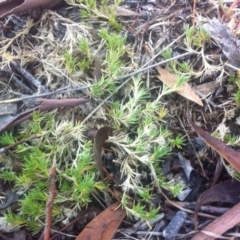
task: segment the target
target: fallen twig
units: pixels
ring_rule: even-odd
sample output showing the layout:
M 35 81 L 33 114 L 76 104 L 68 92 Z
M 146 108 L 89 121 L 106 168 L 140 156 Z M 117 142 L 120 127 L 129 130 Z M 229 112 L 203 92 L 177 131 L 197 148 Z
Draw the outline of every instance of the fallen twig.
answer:
M 74 107 L 78 105 L 83 104 L 89 101 L 88 99 L 79 98 L 63 99 L 48 99 L 40 98 L 35 101 L 41 104 L 37 107 L 39 111 L 48 111 L 52 110 L 56 108 L 65 107 L 69 108 L 70 107 Z
M 0 104 L 10 103 L 22 101 L 32 99 L 41 97 L 45 97 L 56 94 L 62 94 L 64 93 L 77 91 L 82 90 L 88 88 L 92 87 L 90 86 L 92 85 L 88 85 L 86 86 L 78 87 L 71 89 L 65 89 L 69 87 L 70 86 L 64 87 L 62 88 L 55 91 L 54 91 L 47 93 L 46 93 L 30 96 L 18 98 L 13 99 L 5 100 L 0 101 Z
M 37 135 L 35 134 L 25 139 L 22 139 L 22 140 L 8 146 L 4 147 L 0 149 L 0 153 L 5 152 L 12 148 L 16 147 L 18 145 L 33 139 L 37 137 Z
M 51 227 L 52 209 L 53 205 L 55 197 L 56 197 L 57 193 L 56 188 L 56 183 L 55 185 L 56 179 L 56 167 L 54 166 L 52 166 L 50 172 L 50 182 L 49 193 L 49 197 L 46 206 L 46 216 L 45 221 L 44 236 L 44 240 L 48 240 L 50 239 L 51 231 Z

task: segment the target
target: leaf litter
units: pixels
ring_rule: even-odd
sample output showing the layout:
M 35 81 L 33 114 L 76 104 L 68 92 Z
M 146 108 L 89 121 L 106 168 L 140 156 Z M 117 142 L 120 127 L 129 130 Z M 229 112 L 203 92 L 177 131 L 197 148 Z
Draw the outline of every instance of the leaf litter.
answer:
M 5 123 L 1 125 L 1 133 L 13 128 L 14 132 L 21 132 L 23 138 L 16 136 L 1 139 L 1 148 L 6 150 L 1 156 L 4 160 L 16 154 L 20 147 L 33 146 L 38 142 L 39 149 L 54 137 L 60 151 L 48 151 L 48 169 L 57 162 L 56 186 L 59 192 L 48 212 L 54 214 L 61 211 L 61 224 L 65 224 L 84 208 L 88 209 L 88 204 L 100 205 L 107 209 L 80 229 L 73 225 L 65 233 L 79 235 L 77 239 L 102 239 L 123 238 L 120 228 L 127 228 L 123 220 L 127 213 L 135 218 L 126 217 L 128 227 L 144 220 L 149 224 L 149 228 L 143 232 L 136 230 L 128 232 L 129 237 L 158 239 L 159 235 L 165 239 L 213 239 L 226 232 L 237 224 L 236 218 L 231 219 L 238 206 L 237 201 L 229 201 L 237 191 L 238 181 L 224 181 L 238 176 L 239 169 L 238 152 L 232 148 L 238 148 L 238 138 L 231 135 L 227 128 L 217 128 L 223 121 L 223 117 L 239 124 L 234 85 L 238 80 L 238 75 L 233 71 L 238 71 L 237 48 L 237 22 L 232 22 L 239 7 L 237 0 L 230 6 L 218 6 L 217 2 L 194 2 L 193 10 L 187 2 L 176 1 L 165 3 L 161 1 L 133 2 L 126 1 L 120 6 L 114 6 L 107 12 L 99 6 L 89 11 L 87 2 L 69 1 L 70 6 L 64 5 L 52 10 L 42 10 L 36 16 L 32 10 L 12 15 L 1 7 L 3 14 L 10 15 L 1 21 L 2 36 L 0 40 L 2 60 L 0 64 L 2 82 L 0 92 L 1 104 L 10 99 L 18 99 L 18 113 L 8 112 L 3 115 Z M 178 193 L 184 191 L 182 183 L 196 184 L 184 201 L 192 202 L 197 200 L 195 217 L 201 205 L 216 201 L 223 206 L 225 201 L 235 206 L 194 236 L 194 221 L 187 226 L 186 215 L 190 219 L 195 213 L 181 208 L 180 212 L 164 203 L 167 198 L 175 199 Z M 98 178 L 94 176 L 95 189 L 90 193 L 94 200 L 74 204 L 73 197 L 75 192 L 83 202 L 87 195 L 85 187 L 78 192 L 77 187 L 67 196 L 62 194 L 82 176 L 84 171 L 89 171 L 86 176 L 90 176 L 91 165 L 80 168 L 83 161 L 78 162 L 78 157 L 84 158 L 88 152 L 93 153 L 101 178 L 107 177 L 105 186 L 98 184 Z M 38 111 L 54 115 L 47 120 L 59 119 L 50 126 L 42 121 L 39 126 L 47 126 L 51 134 L 47 135 L 45 130 L 37 131 L 38 138 L 24 134 L 20 130 L 31 124 L 30 118 L 35 119 Z M 160 172 L 162 166 L 161 162 L 168 159 L 170 150 L 177 153 L 181 162 L 181 168 L 170 168 L 168 182 Z M 227 172 L 221 172 L 219 181 L 225 182 L 227 187 L 223 189 L 221 183 L 209 189 L 218 158 L 219 153 L 228 163 Z M 198 134 L 210 148 L 204 147 L 200 149 L 186 141 L 184 147 L 177 137 L 185 131 L 191 141 Z M 92 148 L 85 143 L 86 133 L 98 128 Z M 114 45 L 120 38 L 116 32 L 123 34 L 126 42 L 126 48 L 115 49 Z M 191 79 L 179 87 L 175 88 L 180 72 Z M 212 44 L 201 30 L 195 31 L 206 21 L 205 28 L 217 45 Z M 200 91 L 201 95 L 196 92 L 198 86 L 212 82 L 208 90 Z M 28 230 L 32 228 L 38 233 L 41 228 L 42 217 L 37 227 L 25 224 Z M 164 220 L 152 221 L 158 213 L 165 213 Z M 199 227 L 209 215 L 199 214 Z M 50 238 L 50 214 L 46 217 L 48 221 L 47 238 Z M 201 160 L 205 175 L 196 161 L 196 155 Z M 196 29 L 185 27 L 192 21 L 196 24 Z M 107 28 L 109 32 L 113 31 L 111 38 L 100 28 Z M 210 135 L 216 128 L 219 132 L 216 139 Z M 26 93 L 34 96 L 33 100 L 25 101 Z M 115 212 L 111 205 L 114 198 L 121 200 L 114 206 Z M 118 51 L 121 61 L 115 61 L 114 55 Z M 216 87 L 222 86 L 222 91 L 215 95 Z M 106 188 L 111 196 L 98 190 Z M 78 177 L 66 175 L 78 171 Z M 103 145 L 108 138 L 107 148 L 102 151 Z M 181 216 L 178 226 L 172 223 Z M 65 88 L 66 92 L 55 92 L 60 88 Z M 182 130 L 178 116 L 186 128 Z M 64 172 L 63 165 L 72 167 Z M 221 26 L 220 32 L 216 33 L 216 26 Z M 171 130 L 172 134 L 164 132 L 165 128 Z M 34 187 L 25 190 L 30 194 Z M 227 146 L 220 138 L 234 147 Z M 174 144 L 167 146 L 168 139 Z M 163 94 L 166 89 L 172 94 Z M 24 1 L 23 8 L 30 1 Z M 148 124 L 152 117 L 154 124 Z M 179 179 L 172 185 L 172 179 Z M 114 10 L 118 18 L 114 19 Z M 53 91 L 57 94 L 47 95 Z M 49 180 L 47 175 L 43 182 Z M 52 225 L 59 224 L 53 220 Z M 60 110 L 52 112 L 56 107 Z M 218 229 L 223 224 L 225 228 Z M 42 98 L 42 94 L 49 98 Z M 110 128 L 112 133 L 109 138 Z
M 178 88 L 180 89 L 176 89 L 176 92 L 182 96 L 200 105 L 201 106 L 203 106 L 203 104 L 201 100 L 197 94 L 196 94 L 194 89 L 187 83 L 185 83 Z M 175 88 L 173 87 L 176 86 L 177 80 L 177 76 L 173 74 L 170 73 L 162 68 L 157 66 L 156 68 L 159 74 L 158 78 L 165 84 L 169 87 L 171 88 Z
M 110 206 L 102 212 L 87 225 L 84 230 L 80 233 L 76 239 L 77 240 L 93 239 L 100 240 L 104 239 L 108 240 L 112 239 L 118 229 L 119 226 L 125 217 L 126 215 L 126 211 L 119 206 L 117 203 L 114 204 Z

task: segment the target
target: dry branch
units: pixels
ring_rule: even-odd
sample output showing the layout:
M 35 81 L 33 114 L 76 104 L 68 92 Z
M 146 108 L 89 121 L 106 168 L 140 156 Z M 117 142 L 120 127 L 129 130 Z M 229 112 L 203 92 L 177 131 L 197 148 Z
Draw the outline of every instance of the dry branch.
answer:
M 55 198 L 57 194 L 55 182 L 56 182 L 56 168 L 54 165 L 51 169 L 50 174 L 50 183 L 49 194 L 49 198 L 46 205 L 46 216 L 45 223 L 44 236 L 44 240 L 49 240 L 50 238 L 51 231 L 51 227 L 52 209 L 54 201 Z

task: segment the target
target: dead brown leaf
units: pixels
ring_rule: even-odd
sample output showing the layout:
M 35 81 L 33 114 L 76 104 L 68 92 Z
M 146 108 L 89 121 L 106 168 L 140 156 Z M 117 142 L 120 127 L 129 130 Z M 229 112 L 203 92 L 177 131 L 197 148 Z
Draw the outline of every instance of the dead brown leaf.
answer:
M 120 16 L 118 17 L 123 16 L 138 16 L 141 15 L 135 12 L 125 8 L 121 6 L 118 6 L 116 12 L 116 16 Z
M 188 99 L 200 105 L 201 106 L 203 106 L 203 104 L 201 100 L 197 94 L 196 94 L 194 89 L 187 83 L 186 83 L 182 85 L 176 92 L 187 99 Z M 156 68 L 159 74 L 157 77 L 161 81 L 169 87 L 172 88 L 175 86 L 176 82 L 177 76 L 173 74 L 158 66 Z
M 221 239 L 217 236 L 221 235 L 239 223 L 240 215 L 240 203 L 239 203 L 236 205 L 221 216 L 220 217 L 216 219 L 208 225 L 199 233 L 195 235 L 192 239 L 193 240 L 208 240 Z M 208 233 L 212 235 L 212 236 L 206 234 Z
M 78 106 L 78 105 L 87 103 L 90 100 L 81 98 L 57 99 L 50 99 L 38 98 L 36 101 L 41 104 L 38 106 L 38 110 L 43 111 L 48 111 L 52 110 L 56 108 L 64 107 L 68 108 Z
M 225 143 L 218 139 L 213 137 L 207 132 L 203 130 L 192 122 L 190 119 L 188 119 L 189 123 L 206 144 L 207 144 L 221 155 L 233 168 L 239 172 L 240 172 L 240 153 L 234 150 L 225 144 Z
M 62 0 L 19 0 L 1 0 L 0 3 L 0 18 L 3 18 L 7 16 L 7 15 L 14 14 L 25 11 L 40 7 L 43 8 L 50 8 L 55 6 L 61 2 Z
M 216 89 L 220 87 L 220 83 L 215 81 L 211 81 L 211 82 L 204 83 L 196 86 L 196 90 L 200 92 L 202 94 L 203 94 L 204 97 L 208 96 L 208 95 L 213 93 L 217 90 Z
M 202 193 L 198 199 L 198 200 L 195 207 L 195 214 L 194 218 L 195 224 L 195 228 L 197 231 L 197 215 L 199 210 L 203 204 L 211 202 L 223 202 L 227 203 L 236 204 L 240 201 L 240 185 L 239 181 L 235 180 L 231 180 L 231 181 L 224 182 L 214 186 Z
M 111 128 L 106 126 L 98 130 L 98 132 L 96 134 L 94 142 L 94 156 L 97 166 L 99 172 L 102 179 L 104 179 L 104 174 L 102 158 L 101 153 L 102 153 L 102 149 L 103 145 L 108 138 L 111 130 Z
M 126 211 L 120 207 L 119 208 L 119 203 L 115 203 L 106 209 L 91 221 L 85 228 L 78 236 L 75 240 L 111 240 L 116 232 L 119 226 L 125 217 L 126 215 Z
M 8 121 L 6 121 L 4 125 L 0 125 L 0 133 L 3 132 L 3 131 L 15 126 L 26 120 L 30 118 L 33 111 L 38 111 L 42 112 L 46 111 L 50 111 L 57 108 L 64 107 L 74 107 L 78 105 L 83 104 L 89 101 L 90 100 L 80 98 L 72 99 L 47 99 L 39 98 L 35 100 L 35 101 L 40 104 L 40 105 L 36 107 L 25 111 L 11 118 L 10 117 Z

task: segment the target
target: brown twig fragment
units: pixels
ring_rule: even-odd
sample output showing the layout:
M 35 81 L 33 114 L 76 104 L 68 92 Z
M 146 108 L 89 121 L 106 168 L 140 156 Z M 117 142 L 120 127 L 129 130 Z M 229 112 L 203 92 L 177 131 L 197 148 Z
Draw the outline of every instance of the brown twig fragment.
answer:
M 84 92 L 84 89 L 89 88 L 92 86 L 90 85 L 86 85 L 88 86 L 83 86 L 74 88 L 66 89 L 71 86 L 66 86 L 54 91 L 47 93 L 34 95 L 28 96 L 24 96 L 23 94 L 23 97 L 11 99 L 5 100 L 0 101 L 0 105 L 3 104 L 8 103 L 12 103 L 16 102 L 23 101 L 31 99 L 34 99 L 42 97 L 52 96 L 52 95 L 68 93 L 69 92 L 80 91 Z M 1 70 L 0 73 L 1 75 Z
M 54 109 L 63 107 L 64 108 L 69 108 L 77 106 L 81 104 L 84 104 L 88 102 L 90 100 L 81 98 L 62 99 L 48 99 L 40 98 L 35 101 L 41 104 L 37 107 L 39 111 L 50 111 Z
M 15 142 L 15 143 L 2 148 L 0 148 L 0 153 L 5 152 L 11 149 L 12 148 L 13 148 L 23 143 L 31 140 L 38 137 L 37 136 L 35 133 L 34 135 L 32 135 L 29 137 L 25 139 L 19 140 L 21 141 Z
M 53 205 L 55 197 L 56 197 L 57 193 L 56 188 L 56 183 L 55 185 L 56 179 L 56 167 L 54 166 L 53 165 L 50 171 L 50 182 L 49 193 L 49 197 L 46 206 L 46 214 L 45 223 L 44 236 L 44 240 L 49 240 L 50 238 L 51 231 L 51 227 L 52 209 Z

